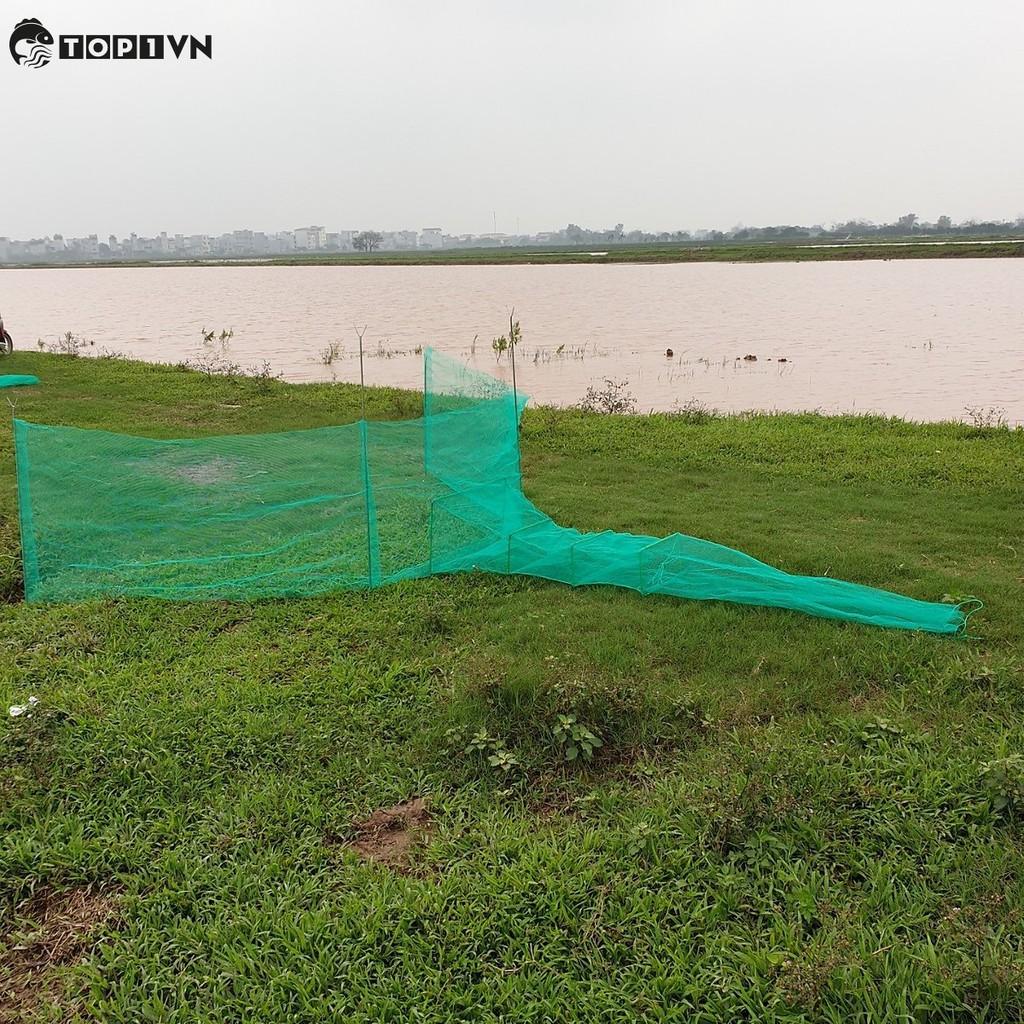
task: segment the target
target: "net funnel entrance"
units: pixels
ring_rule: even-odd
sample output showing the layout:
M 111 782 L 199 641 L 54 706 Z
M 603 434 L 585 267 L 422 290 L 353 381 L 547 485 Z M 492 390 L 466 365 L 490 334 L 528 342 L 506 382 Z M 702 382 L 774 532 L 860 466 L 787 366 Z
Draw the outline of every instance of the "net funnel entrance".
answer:
M 685 598 L 786 608 L 835 619 L 938 633 L 962 632 L 966 618 L 960 607 L 923 601 L 834 579 L 791 575 L 723 545 L 680 534 L 662 538 L 613 532 L 587 533 L 560 526 L 527 499 L 521 489 L 518 425 L 525 401 L 504 384 L 427 349 L 425 356 L 424 416 L 416 420 L 373 422 L 272 434 L 165 440 L 15 421 L 15 445 L 26 596 L 29 601 L 72 601 L 115 596 L 184 600 L 288 597 L 381 586 L 435 574 L 474 571 L 535 576 L 576 586 L 607 585 Z

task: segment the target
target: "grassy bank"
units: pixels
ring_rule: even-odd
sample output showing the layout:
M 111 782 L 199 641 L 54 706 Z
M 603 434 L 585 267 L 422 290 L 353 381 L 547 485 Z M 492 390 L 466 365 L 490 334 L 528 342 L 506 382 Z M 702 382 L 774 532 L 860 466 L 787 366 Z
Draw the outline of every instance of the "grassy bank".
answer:
M 0 723 L 0 1020 L 199 1021 L 800 1021 L 1011 1020 L 1024 1013 L 1024 837 L 1022 597 L 1024 432 L 806 415 L 618 418 L 537 409 L 523 423 L 524 478 L 529 497 L 566 525 L 659 534 L 678 529 L 738 547 L 791 571 L 838 576 L 931 599 L 975 593 L 986 601 L 969 641 L 873 629 L 780 612 L 485 576 L 427 580 L 376 592 L 250 605 L 104 602 L 57 608 L 20 603 L 10 424 L 0 431 L 0 703 L 36 706 Z M 355 388 L 224 379 L 118 361 L 17 353 L 0 370 L 38 373 L 45 386 L 16 394 L 19 417 L 165 437 L 296 428 L 356 419 Z M 570 715 L 603 741 L 591 762 L 567 761 L 557 716 Z M 379 388 L 367 401 L 372 418 L 418 415 L 419 396 Z M 426 803 L 378 817 L 416 796 Z
M 308 265 L 367 266 L 497 265 L 728 262 L 779 262 L 1020 257 L 1024 256 L 1024 239 L 937 241 L 898 240 L 847 242 L 824 246 L 811 243 L 658 243 L 610 246 L 545 246 L 448 249 L 434 251 L 318 253 L 253 258 L 194 260 L 93 261 L 73 264 L 33 263 L 10 264 L 14 267 L 91 266 L 137 266 Z

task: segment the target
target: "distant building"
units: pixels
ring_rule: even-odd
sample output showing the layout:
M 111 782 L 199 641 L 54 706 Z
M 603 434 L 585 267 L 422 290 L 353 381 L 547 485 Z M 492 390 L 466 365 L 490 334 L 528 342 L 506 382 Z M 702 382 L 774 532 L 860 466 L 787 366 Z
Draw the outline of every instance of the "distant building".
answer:
M 352 238 L 356 232 L 350 231 L 326 232 L 326 249 L 334 251 L 348 251 L 352 249 Z
M 231 254 L 240 256 L 252 253 L 254 248 L 254 234 L 252 230 L 246 229 L 233 231 L 231 235 L 230 248 Z
M 400 251 L 405 250 L 416 250 L 418 242 L 416 231 L 403 230 L 401 231 L 383 232 L 380 248 L 386 250 Z
M 71 246 L 75 253 L 83 258 L 90 259 L 96 259 L 99 255 L 99 246 L 98 237 L 95 233 L 83 238 L 76 238 L 71 240 Z
M 325 228 L 321 226 L 312 226 L 295 229 L 293 233 L 294 237 L 294 246 L 296 250 L 305 251 L 315 251 L 325 249 L 327 245 L 327 238 Z
M 424 249 L 439 249 L 443 248 L 444 240 L 444 235 L 440 228 L 433 227 L 431 228 L 423 228 L 420 233 L 418 241 L 418 247 Z

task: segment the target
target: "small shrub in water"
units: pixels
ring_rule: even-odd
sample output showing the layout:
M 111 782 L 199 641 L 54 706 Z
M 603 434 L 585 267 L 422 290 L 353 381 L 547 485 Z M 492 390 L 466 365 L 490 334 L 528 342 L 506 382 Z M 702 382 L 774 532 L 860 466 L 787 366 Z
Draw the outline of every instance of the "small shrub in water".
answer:
M 94 342 L 87 342 L 79 336 L 75 335 L 69 330 L 54 343 L 48 344 L 39 339 L 37 344 L 40 351 L 72 357 L 78 357 L 84 347 L 94 345 Z
M 507 335 L 502 335 L 492 340 L 492 350 L 495 352 L 496 360 L 500 361 L 502 355 L 514 348 L 521 340 L 522 334 L 519 319 L 513 319 L 510 324 L 510 329 Z
M 217 341 L 223 349 L 233 336 L 233 329 L 222 329 L 219 333 L 215 330 L 208 330 L 204 327 L 201 331 L 204 346 L 208 346 Z
M 331 342 L 319 352 L 319 360 L 323 365 L 328 366 L 332 365 L 334 361 L 341 357 L 343 349 L 339 342 Z

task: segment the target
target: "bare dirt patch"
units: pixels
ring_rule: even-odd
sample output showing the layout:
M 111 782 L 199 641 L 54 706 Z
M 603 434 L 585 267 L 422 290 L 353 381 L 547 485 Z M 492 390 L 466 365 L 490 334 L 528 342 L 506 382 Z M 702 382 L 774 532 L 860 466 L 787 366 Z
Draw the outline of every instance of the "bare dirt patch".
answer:
M 378 809 L 363 821 L 352 824 L 356 835 L 348 844 L 360 857 L 386 866 L 401 872 L 408 869 L 412 851 L 416 845 L 424 841 L 432 829 L 432 821 L 423 798 L 417 797 L 388 808 Z
M 0 936 L 0 1024 L 13 1024 L 27 1019 L 46 1002 L 61 1001 L 63 994 L 54 972 L 58 968 L 78 963 L 87 951 L 93 934 L 116 915 L 117 893 L 97 886 L 86 886 L 59 892 L 48 889 L 40 890 L 16 908 L 13 925 Z

